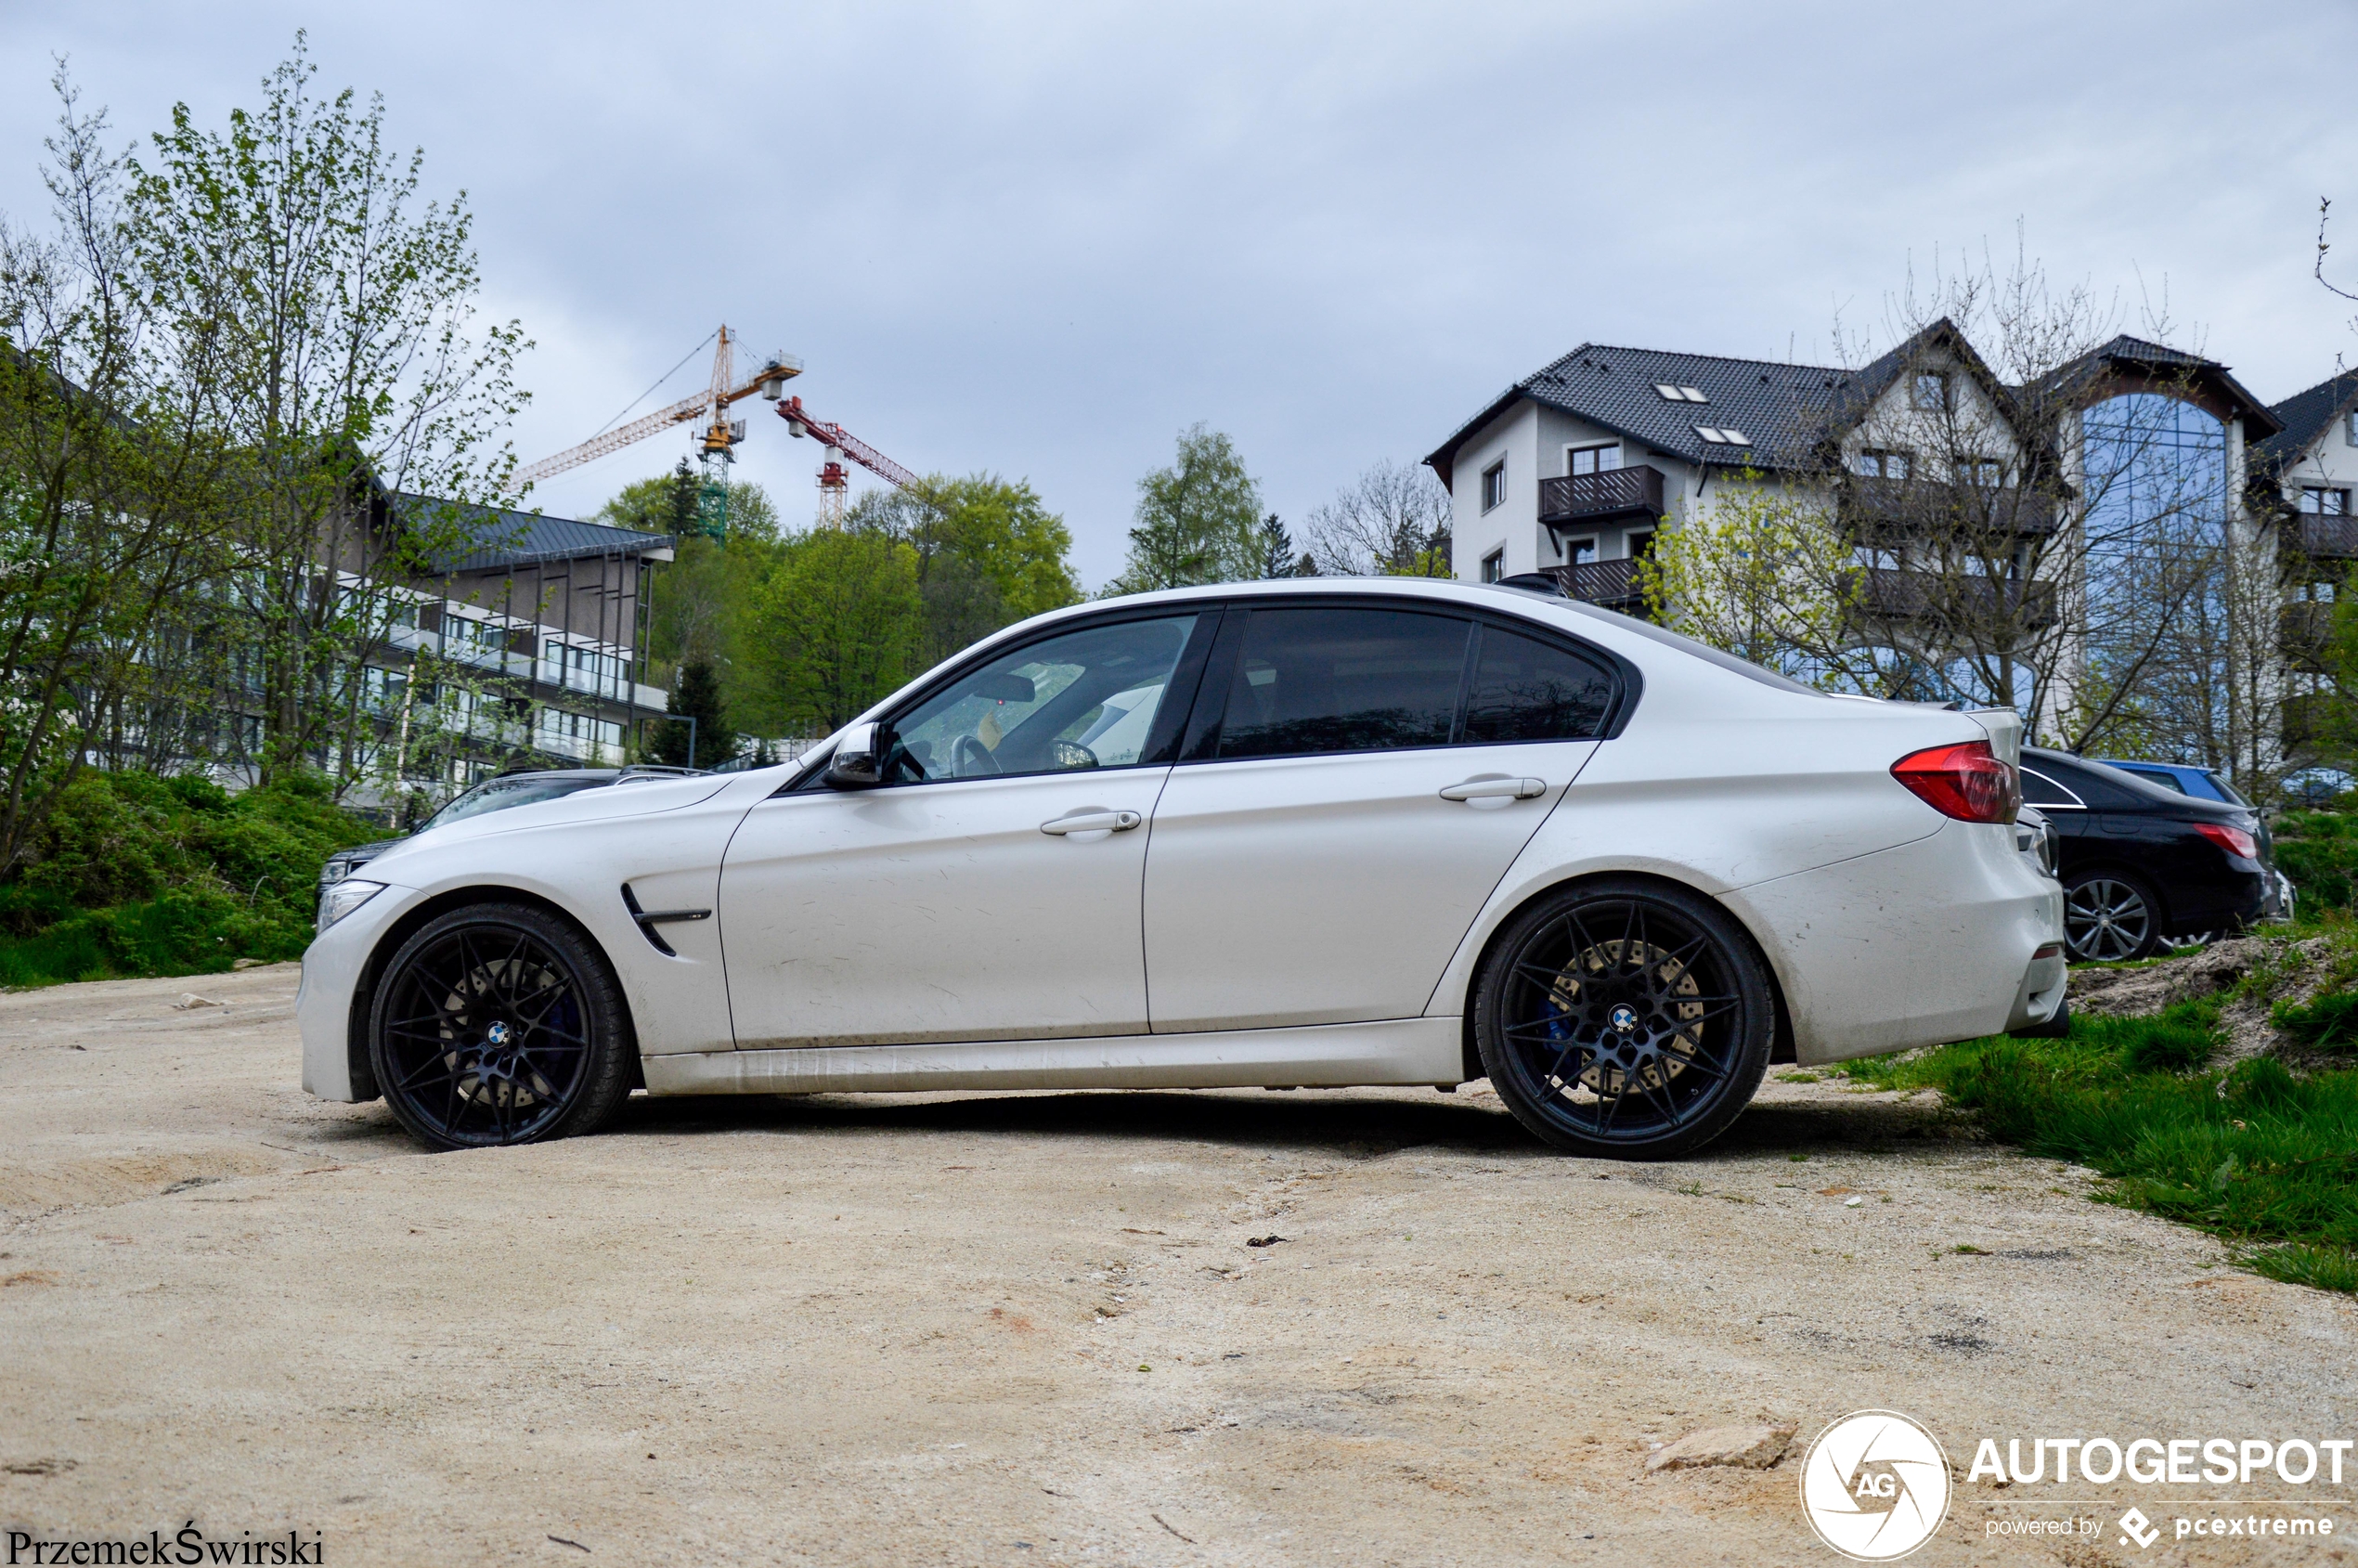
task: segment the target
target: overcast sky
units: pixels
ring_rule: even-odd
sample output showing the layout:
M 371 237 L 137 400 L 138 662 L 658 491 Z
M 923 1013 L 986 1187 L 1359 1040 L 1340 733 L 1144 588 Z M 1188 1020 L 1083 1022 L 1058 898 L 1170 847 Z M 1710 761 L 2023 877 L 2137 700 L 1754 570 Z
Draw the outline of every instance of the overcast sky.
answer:
M 1289 524 L 1379 459 L 1419 459 L 1504 386 L 1585 340 L 1805 361 L 1832 355 L 1832 325 L 1880 329 L 1886 297 L 1940 251 L 2012 246 L 2017 223 L 2052 275 L 2120 292 L 2129 320 L 2166 292 L 2176 341 L 2218 356 L 2272 402 L 2358 358 L 2350 314 L 2310 279 L 2318 197 L 2341 201 L 2348 276 L 2358 277 L 2358 119 L 2341 84 L 2358 53 L 2358 6 L 2337 3 L 2224 11 L 2210 4 L 1720 5 L 901 6 L 881 4 L 303 6 L 11 2 L 0 7 L 0 210 L 33 219 L 53 53 L 127 137 L 162 127 L 175 99 L 216 125 L 307 26 L 322 85 L 382 92 L 396 137 L 425 148 L 429 188 L 471 194 L 491 313 L 520 317 L 535 342 L 514 446 L 527 460 L 589 436 L 723 320 L 755 349 L 798 353 L 805 402 L 912 469 L 1026 477 L 1069 523 L 1089 587 L 1119 569 L 1140 473 L 1170 460 L 1176 433 L 1198 420 L 1230 434 Z M 738 475 L 768 485 L 791 522 L 809 518 L 817 453 L 755 405 Z M 625 481 L 668 468 L 687 441 L 668 434 L 542 486 L 534 498 L 551 513 L 586 515 Z

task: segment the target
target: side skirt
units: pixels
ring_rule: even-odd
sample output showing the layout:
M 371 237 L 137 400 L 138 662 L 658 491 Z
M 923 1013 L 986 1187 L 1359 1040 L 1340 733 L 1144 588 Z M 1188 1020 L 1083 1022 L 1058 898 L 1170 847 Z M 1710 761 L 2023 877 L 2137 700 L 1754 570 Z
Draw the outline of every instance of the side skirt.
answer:
M 1463 1081 L 1459 1018 L 1419 1018 L 1278 1029 L 1069 1040 L 904 1044 L 757 1050 L 645 1056 L 642 1065 L 650 1095 L 779 1094 L 1093 1088 L 1191 1088 L 1320 1085 L 1455 1084 Z

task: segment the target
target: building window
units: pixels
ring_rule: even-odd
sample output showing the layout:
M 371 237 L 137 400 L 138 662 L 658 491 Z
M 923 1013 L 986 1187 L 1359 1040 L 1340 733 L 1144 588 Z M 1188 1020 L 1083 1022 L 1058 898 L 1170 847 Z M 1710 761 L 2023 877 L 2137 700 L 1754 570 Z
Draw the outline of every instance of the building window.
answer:
M 1486 512 L 1503 503 L 1506 498 L 1506 485 L 1505 463 L 1503 460 L 1482 472 L 1482 510 Z
M 1480 581 L 1486 583 L 1496 583 L 1504 577 L 1503 547 L 1482 557 L 1480 567 Z
M 1904 481 L 1911 476 L 1911 456 L 1905 452 L 1868 448 L 1859 454 L 1854 464 L 1857 473 L 1862 476 Z
M 1630 532 L 1626 537 L 1627 558 L 1634 561 L 1650 557 L 1655 539 L 1655 532 L 1651 530 Z
M 1978 486 L 1995 488 L 2002 484 L 2002 466 L 1998 459 L 1961 459 L 1957 465 L 1959 477 L 1963 482 Z
M 2346 516 L 2351 514 L 2351 491 L 2347 488 L 2302 486 L 2300 499 L 2300 512 L 2316 515 Z
M 2358 447 L 2358 408 L 2354 408 L 2346 415 L 2345 427 L 2345 438 L 2348 445 Z
M 1594 538 L 1585 538 L 1568 541 L 1565 550 L 1566 564 L 1575 565 L 1595 563 L 1599 558 L 1598 540 Z
M 1663 399 L 1667 401 L 1706 404 L 1710 401 L 1708 396 L 1700 390 L 1691 386 L 1656 383 L 1654 389 Z
M 1567 447 L 1565 471 L 1568 475 L 1580 475 L 1617 470 L 1622 466 L 1622 449 L 1619 443 Z
M 1915 411 L 1925 413 L 1946 413 L 1950 407 L 1950 386 L 1948 374 L 1937 372 L 1920 372 L 1913 377 L 1912 406 Z

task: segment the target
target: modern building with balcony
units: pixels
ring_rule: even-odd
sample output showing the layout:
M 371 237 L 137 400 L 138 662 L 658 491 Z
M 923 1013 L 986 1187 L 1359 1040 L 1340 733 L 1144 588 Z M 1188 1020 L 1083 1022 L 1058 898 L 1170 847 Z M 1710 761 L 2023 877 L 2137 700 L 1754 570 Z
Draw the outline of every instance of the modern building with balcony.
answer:
M 461 786 L 521 760 L 552 766 L 617 764 L 639 744 L 641 723 L 667 707 L 666 690 L 644 683 L 649 595 L 654 569 L 676 555 L 673 538 L 568 519 L 481 508 L 467 516 L 470 538 L 391 590 L 395 602 L 385 641 L 369 663 L 368 701 L 380 745 L 395 746 L 403 778 Z
M 2329 737 L 2332 730 L 2317 717 L 2334 696 L 2323 676 L 2336 603 L 2358 568 L 2358 371 L 2342 371 L 2270 408 L 2284 428 L 2257 446 L 2254 488 L 2273 489 L 2278 498 L 2286 602 L 2280 626 L 2289 689 L 2285 706 L 2284 740 L 2288 749 L 2304 750 Z

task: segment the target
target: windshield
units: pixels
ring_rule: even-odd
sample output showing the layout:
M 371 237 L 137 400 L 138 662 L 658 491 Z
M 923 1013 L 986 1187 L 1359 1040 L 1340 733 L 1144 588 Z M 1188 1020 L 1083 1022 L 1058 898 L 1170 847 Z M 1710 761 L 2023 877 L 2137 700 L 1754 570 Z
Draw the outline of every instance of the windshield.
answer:
M 612 779 L 597 776 L 525 776 L 491 780 L 454 798 L 423 823 L 421 832 L 488 812 L 560 798 L 580 791 L 611 784 Z

